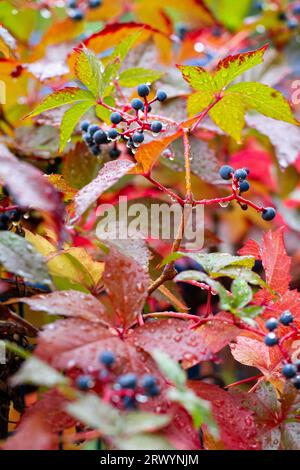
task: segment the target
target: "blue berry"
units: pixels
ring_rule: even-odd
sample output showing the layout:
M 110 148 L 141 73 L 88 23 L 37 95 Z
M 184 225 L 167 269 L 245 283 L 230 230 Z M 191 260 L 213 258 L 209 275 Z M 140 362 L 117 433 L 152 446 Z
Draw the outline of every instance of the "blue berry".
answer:
M 287 25 L 288 29 L 292 30 L 297 29 L 299 24 L 297 19 L 296 18 L 292 18 L 288 20 Z
M 102 2 L 101 0 L 89 0 L 88 6 L 90 9 L 99 8 L 97 7 L 101 6 Z
M 136 132 L 132 135 L 132 139 L 134 143 L 139 144 L 143 142 L 144 140 L 144 134 L 140 132 Z
M 157 384 L 157 381 L 155 376 L 148 374 L 146 375 L 144 375 L 141 380 L 141 386 L 146 389 L 147 389 L 151 388 Z
M 264 341 L 267 346 L 272 347 L 278 344 L 278 337 L 274 334 L 276 333 L 270 332 L 265 337 Z
M 293 383 L 294 387 L 298 390 L 300 390 L 300 375 L 298 375 L 294 378 Z
M 156 97 L 158 101 L 162 102 L 166 100 L 167 99 L 167 95 L 165 91 L 161 90 L 158 90 L 156 94 Z
M 124 408 L 128 410 L 132 410 L 136 409 L 136 402 L 134 398 L 129 396 L 124 396 L 123 398 L 123 402 Z
M 113 112 L 110 116 L 110 121 L 114 124 L 116 125 L 120 123 L 123 119 L 120 113 L 118 112 Z
M 16 209 L 9 211 L 7 215 L 8 215 L 10 221 L 16 222 L 20 221 L 21 217 L 22 214 L 20 209 Z
M 248 174 L 246 170 L 242 168 L 243 169 L 239 169 L 234 172 L 234 177 L 239 181 L 244 180 L 246 179 Z
M 296 376 L 297 371 L 297 367 L 293 364 L 290 363 L 286 364 L 285 364 L 282 369 L 282 374 L 288 379 L 290 379 Z
M 88 144 L 92 144 L 93 140 L 93 139 L 92 135 L 88 132 L 84 133 L 82 137 L 84 141 Z
M 242 192 L 246 192 L 250 189 L 250 185 L 248 181 L 244 180 L 240 182 L 239 183 L 239 189 L 242 194 Z
M 90 150 L 94 156 L 98 156 L 101 152 L 101 150 L 97 144 L 95 144 L 91 146 L 90 149 Z
M 100 127 L 98 125 L 92 124 L 88 127 L 88 132 L 93 136 L 99 129 L 100 131 Z
M 263 9 L 263 3 L 261 2 L 255 2 L 254 7 L 255 9 L 259 11 L 263 11 L 264 7 Z
M 131 107 L 136 110 L 138 110 L 142 109 L 144 105 L 142 101 L 138 98 L 136 98 L 131 101 Z
M 109 154 L 110 158 L 114 159 L 118 158 L 121 155 L 121 151 L 117 148 L 113 148 L 109 150 Z
M 147 389 L 147 392 L 149 396 L 153 397 L 159 395 L 160 391 L 159 387 L 156 385 L 153 386 Z
M 84 19 L 84 13 L 79 9 L 72 9 L 69 14 L 70 18 L 75 21 L 80 21 Z
M 137 91 L 140 97 L 145 97 L 149 95 L 150 91 L 150 90 L 149 86 L 145 84 L 142 84 L 138 86 Z
M 9 217 L 5 214 L 1 214 L 0 217 L 0 230 L 8 230 L 10 225 Z
M 81 131 L 87 132 L 85 131 L 87 131 L 90 124 L 90 122 L 86 120 L 84 121 L 82 121 L 80 127 Z
M 157 133 L 161 132 L 162 128 L 163 127 L 161 122 L 159 121 L 153 121 L 151 124 L 151 131 L 155 133 Z
M 68 0 L 67 3 L 67 7 L 73 9 L 75 9 L 77 6 L 77 0 Z
M 293 322 L 294 318 L 292 314 L 288 309 L 281 314 L 279 319 L 281 323 L 285 326 L 289 326 L 288 325 Z
M 122 389 L 123 388 L 135 389 L 135 388 L 137 384 L 137 378 L 135 374 L 133 373 L 129 373 L 119 377 L 118 382 Z
M 278 20 L 282 21 L 286 21 L 287 20 L 287 16 L 285 12 L 281 11 L 283 12 L 279 12 L 278 15 Z
M 100 129 L 96 131 L 93 136 L 93 139 L 96 144 L 103 144 L 107 142 L 108 141 L 107 136 L 107 134 L 101 129 Z
M 99 361 L 104 365 L 109 367 L 113 365 L 115 363 L 116 359 L 116 358 L 115 354 L 111 351 L 107 350 L 107 351 L 102 352 L 99 357 Z
M 92 378 L 88 375 L 81 375 L 77 377 L 76 382 L 77 387 L 81 390 L 87 390 L 93 387 L 93 382 Z
M 262 214 L 262 218 L 267 221 L 270 221 L 274 219 L 276 215 L 276 210 L 272 207 L 267 207 L 263 209 Z
M 109 129 L 107 133 L 109 138 L 113 140 L 117 138 L 119 136 L 119 132 L 116 129 L 112 128 L 114 129 Z
M 298 15 L 300 15 L 300 4 L 299 4 L 293 7 L 293 14 Z
M 231 166 L 227 165 L 224 165 L 220 168 L 219 173 L 222 179 L 227 180 L 231 179 L 233 172 L 234 174 L 234 170 Z
M 272 317 L 273 318 L 268 319 L 265 324 L 265 327 L 270 331 L 271 331 L 275 330 L 278 326 L 278 320 L 276 318 Z

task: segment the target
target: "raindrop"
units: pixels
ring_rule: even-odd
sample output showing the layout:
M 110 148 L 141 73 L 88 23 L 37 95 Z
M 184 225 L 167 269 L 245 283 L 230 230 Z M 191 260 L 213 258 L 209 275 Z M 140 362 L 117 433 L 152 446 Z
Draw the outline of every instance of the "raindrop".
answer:
M 229 207 L 228 206 L 230 202 L 228 201 L 221 201 L 223 202 L 219 202 L 219 205 L 223 208 Z

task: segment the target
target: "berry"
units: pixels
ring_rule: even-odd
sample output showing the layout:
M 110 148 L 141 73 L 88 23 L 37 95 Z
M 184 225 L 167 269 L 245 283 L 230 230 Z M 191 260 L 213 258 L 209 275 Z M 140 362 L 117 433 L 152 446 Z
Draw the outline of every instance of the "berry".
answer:
M 1 214 L 0 217 L 0 230 L 8 230 L 10 223 L 10 222 L 9 218 L 7 214 Z
M 109 138 L 113 140 L 117 138 L 119 135 L 118 131 L 116 129 L 112 128 L 113 129 L 109 129 L 107 133 Z
M 79 9 L 72 9 L 69 14 L 69 16 L 72 20 L 76 21 L 80 21 L 83 20 L 84 16 L 84 13 Z
M 146 389 L 147 389 L 151 388 L 157 384 L 157 381 L 155 376 L 148 374 L 143 376 L 141 382 L 141 386 Z
M 98 156 L 101 152 L 101 151 L 100 147 L 96 144 L 95 144 L 91 146 L 90 149 L 92 153 L 94 156 Z
M 157 133 L 161 132 L 162 128 L 163 127 L 161 122 L 159 121 L 153 121 L 151 124 L 151 131 L 155 133 Z
M 99 129 L 100 131 L 100 127 L 97 125 L 93 124 L 89 126 L 88 129 L 89 134 L 91 134 L 93 136 Z
M 120 123 L 123 119 L 120 113 L 118 112 L 113 112 L 110 116 L 110 121 L 114 124 L 116 125 Z
M 265 209 L 264 207 L 262 214 L 262 218 L 267 221 L 270 221 L 274 219 L 276 215 L 276 210 L 272 207 L 266 207 Z
M 133 373 L 129 373 L 119 377 L 118 382 L 122 389 L 123 388 L 135 389 L 135 388 L 137 384 L 137 378 L 135 374 Z
M 188 31 L 188 29 L 185 24 L 181 24 L 179 25 L 178 25 L 176 29 L 177 29 L 177 33 L 180 39 L 183 40 L 185 36 Z
M 274 346 L 278 344 L 278 339 L 274 332 L 269 332 L 265 337 L 264 341 L 266 345 L 270 347 Z
M 275 330 L 278 326 L 278 320 L 276 318 L 272 317 L 273 318 L 268 319 L 265 324 L 265 327 L 270 331 L 271 331 Z
M 230 166 L 229 165 L 225 165 L 220 168 L 219 173 L 222 179 L 227 180 L 231 179 L 231 176 L 233 172 L 234 174 L 234 169 Z
M 81 390 L 87 390 L 93 387 L 93 382 L 92 378 L 88 375 L 81 375 L 77 377 L 76 382 L 77 387 Z
M 68 8 L 75 9 L 77 6 L 77 0 L 68 0 L 67 5 Z
M 297 29 L 299 24 L 296 18 L 290 18 L 287 23 L 287 25 L 288 29 L 292 30 Z
M 107 351 L 102 352 L 99 357 L 99 361 L 104 365 L 109 367 L 113 365 L 116 359 L 115 354 L 111 351 L 107 350 Z
M 278 15 L 278 20 L 282 21 L 286 21 L 287 20 L 287 16 L 285 12 L 279 12 Z
M 150 90 L 149 86 L 145 84 L 142 84 L 138 86 L 137 91 L 140 97 L 145 97 L 149 95 L 150 91 Z
M 148 105 L 148 109 L 147 112 L 150 113 L 152 109 L 151 105 Z M 145 110 L 145 106 L 143 104 L 143 108 L 141 109 L 144 113 Z
M 297 390 L 300 390 L 300 375 L 298 375 L 294 378 L 293 382 L 294 386 Z
M 82 137 L 84 141 L 88 144 L 92 144 L 93 142 L 93 138 L 89 132 L 85 132 L 87 133 L 84 133 Z
M 243 169 L 239 169 L 234 172 L 234 177 L 239 181 L 244 180 L 246 179 L 248 174 L 246 170 L 242 168 Z
M 263 9 L 263 3 L 261 2 L 255 2 L 254 7 L 255 9 L 259 11 L 263 11 L 264 7 Z
M 300 360 L 299 359 L 295 361 L 294 364 L 296 367 L 298 372 L 300 372 Z
M 20 209 L 16 209 L 12 210 L 8 212 L 8 216 L 11 221 L 16 222 L 20 221 L 21 217 L 21 213 Z
M 281 315 L 279 319 L 281 323 L 285 326 L 287 326 L 291 323 L 293 322 L 294 318 L 292 314 L 289 310 L 285 310 Z
M 154 385 L 154 386 L 148 389 L 147 392 L 149 396 L 153 397 L 159 395 L 160 391 L 159 387 L 156 385 Z
M 156 97 L 158 101 L 162 102 L 166 100 L 167 99 L 167 95 L 165 91 L 161 90 L 158 90 L 156 94 Z
M 240 182 L 239 183 L 239 189 L 242 194 L 242 192 L 246 192 L 250 189 L 250 185 L 248 181 L 244 180 Z
M 119 157 L 121 155 L 121 151 L 117 148 L 113 148 L 109 150 L 109 154 L 110 158 L 114 159 Z
M 131 410 L 136 409 L 136 403 L 134 398 L 130 396 L 124 396 L 123 398 L 123 402 L 124 408 L 128 410 L 131 409 Z
M 136 98 L 131 101 L 131 105 L 133 109 L 138 110 L 142 109 L 144 105 L 142 101 L 140 99 Z
M 294 6 L 293 10 L 293 14 L 298 15 L 300 15 L 300 4 L 295 6 Z
M 89 121 L 85 120 L 86 121 L 82 121 L 80 127 L 81 131 L 87 132 L 86 131 L 88 130 L 90 123 Z
M 10 194 L 9 193 L 8 187 L 4 185 L 2 188 L 2 192 L 4 196 L 9 197 Z
M 90 9 L 99 8 L 97 7 L 101 6 L 102 2 L 101 0 L 89 0 L 88 6 Z
M 135 144 L 139 144 L 143 142 L 144 140 L 144 134 L 139 132 L 135 132 L 132 136 L 132 139 Z
M 241 209 L 245 211 L 248 210 L 248 205 L 246 204 L 241 204 Z
M 103 144 L 107 142 L 107 135 L 102 129 L 98 129 L 93 136 L 93 139 L 96 144 Z
M 282 374 L 288 379 L 290 379 L 296 376 L 297 368 L 294 364 L 288 363 L 289 364 L 285 364 L 282 369 Z

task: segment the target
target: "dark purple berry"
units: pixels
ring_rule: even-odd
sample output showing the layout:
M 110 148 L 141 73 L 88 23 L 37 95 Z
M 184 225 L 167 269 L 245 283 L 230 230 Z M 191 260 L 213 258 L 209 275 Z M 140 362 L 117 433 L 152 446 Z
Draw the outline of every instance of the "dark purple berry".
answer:
M 273 317 L 269 319 L 265 322 L 265 327 L 270 331 L 271 331 L 275 330 L 278 326 L 278 320 L 275 318 Z
M 162 102 L 166 100 L 167 99 L 167 95 L 165 91 L 161 90 L 158 90 L 156 94 L 156 97 L 158 101 Z
M 281 323 L 285 326 L 289 326 L 288 325 L 293 322 L 294 318 L 292 314 L 288 309 L 281 314 L 279 319 Z
M 150 94 L 150 90 L 149 86 L 145 84 L 142 84 L 137 87 L 137 91 L 140 97 L 145 97 L 149 95 Z
M 87 132 L 90 124 L 90 122 L 86 120 L 84 121 L 82 121 L 80 127 L 81 131 L 86 132 Z
M 240 182 L 239 183 L 239 189 L 241 193 L 246 192 L 250 189 L 250 185 L 248 181 L 244 180 Z
M 10 221 L 8 215 L 4 213 L 3 212 L 0 216 L 0 230 L 8 230 L 10 225 Z
M 146 389 L 150 388 L 156 385 L 157 383 L 156 377 L 152 375 L 148 374 L 146 375 L 144 375 L 141 380 L 141 386 Z
M 110 116 L 110 121 L 114 124 L 116 125 L 120 123 L 123 119 L 120 113 L 118 112 L 113 112 Z
M 285 364 L 282 369 L 282 374 L 288 379 L 290 379 L 296 376 L 297 371 L 297 367 L 293 364 L 290 363 L 286 364 Z
M 107 350 L 107 351 L 102 352 L 99 357 L 99 361 L 104 365 L 109 367 L 113 365 L 115 363 L 116 359 L 116 358 L 115 354 L 111 351 Z
M 123 399 L 123 404 L 125 409 L 128 410 L 133 410 L 137 408 L 137 405 L 135 400 L 134 397 L 128 396 L 124 396 Z
M 90 375 L 81 375 L 77 377 L 76 382 L 77 387 L 81 390 L 87 390 L 93 387 L 93 381 Z
M 265 337 L 264 341 L 267 346 L 272 347 L 278 344 L 278 337 L 274 334 L 276 333 L 270 332 Z
M 298 375 L 294 378 L 293 383 L 294 387 L 298 390 L 300 390 L 300 375 Z
M 85 132 L 87 133 L 84 133 L 82 137 L 84 141 L 88 144 L 92 144 L 93 143 L 93 139 L 92 135 L 89 132 Z
M 131 102 L 131 107 L 136 110 L 139 110 L 143 108 L 144 104 L 139 98 L 134 98 Z
M 242 168 L 243 169 L 239 169 L 234 172 L 234 177 L 239 181 L 245 180 L 247 177 L 247 172 L 246 170 Z
M 135 144 L 141 144 L 144 140 L 144 134 L 139 132 L 136 132 L 132 135 L 132 139 Z
M 287 23 L 287 25 L 288 29 L 293 30 L 297 29 L 299 25 L 298 20 L 295 18 L 290 18 Z
M 118 158 L 121 154 L 121 150 L 120 150 L 117 148 L 112 148 L 109 150 L 109 154 L 110 158 L 114 159 Z
M 88 131 L 92 136 L 101 128 L 98 125 L 92 124 L 88 127 Z
M 109 138 L 109 139 L 114 140 L 119 136 L 119 132 L 116 129 L 112 128 L 113 129 L 109 129 L 107 133 Z
M 69 13 L 69 17 L 74 21 L 82 21 L 84 18 L 84 13 L 79 9 L 71 9 Z
M 89 0 L 88 5 L 89 8 L 92 9 L 97 8 L 101 6 L 102 2 L 101 0 Z
M 90 150 L 94 156 L 97 156 L 101 154 L 101 150 L 99 146 L 96 144 L 94 144 L 90 146 Z
M 162 128 L 163 127 L 161 122 L 159 121 L 153 121 L 151 124 L 151 130 L 153 133 L 157 133 L 161 132 Z
M 21 210 L 19 209 L 15 209 L 8 212 L 8 216 L 10 221 L 16 222 L 20 221 L 21 217 Z
M 121 387 L 122 388 L 124 388 L 135 389 L 135 388 L 137 384 L 137 378 L 135 374 L 133 373 L 130 373 L 120 376 L 117 382 Z
M 272 207 L 267 207 L 263 209 L 262 214 L 262 218 L 267 221 L 270 221 L 274 219 L 276 215 L 276 210 Z
M 228 165 L 224 165 L 220 168 L 219 173 L 221 178 L 225 180 L 227 180 L 231 179 L 233 172 L 234 174 L 234 169 L 230 166 Z
M 108 142 L 107 135 L 102 129 L 100 129 L 96 131 L 93 136 L 93 139 L 96 144 L 100 144 L 100 145 Z

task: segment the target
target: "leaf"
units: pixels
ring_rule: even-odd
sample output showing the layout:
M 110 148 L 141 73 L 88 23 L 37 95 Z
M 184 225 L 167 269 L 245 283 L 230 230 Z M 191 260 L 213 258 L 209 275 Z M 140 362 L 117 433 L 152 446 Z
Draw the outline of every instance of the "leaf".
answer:
M 1 54 L 2 54 L 7 58 L 16 56 L 17 48 L 17 42 L 16 40 L 10 32 L 2 25 L 0 27 L 0 48 Z
M 239 255 L 249 255 L 254 257 L 255 259 L 260 260 L 261 258 L 260 246 L 259 245 L 255 240 L 250 239 L 248 240 L 247 240 L 243 246 L 238 252 Z
M 237 267 L 235 266 L 244 267 L 250 269 L 254 266 L 255 261 L 253 257 L 249 256 L 235 256 L 225 253 L 212 253 L 206 254 L 200 253 L 196 253 L 180 252 L 180 251 L 169 257 L 165 258 L 164 263 L 165 264 L 174 259 L 185 256 L 190 258 L 200 264 L 204 270 L 208 273 L 212 272 L 216 273 L 227 267 Z
M 246 306 L 252 299 L 252 289 L 251 289 L 246 281 L 242 279 L 235 279 L 232 284 L 232 285 L 231 289 L 234 300 L 234 306 L 238 308 L 242 308 Z
M 241 134 L 243 129 L 245 125 L 245 120 L 244 116 L 246 111 L 246 107 L 242 99 L 237 95 L 228 92 L 211 110 L 209 113 L 210 116 L 219 127 L 225 132 L 235 139 L 239 143 L 241 143 Z
M 78 219 L 102 194 L 107 189 L 115 184 L 118 180 L 132 169 L 136 164 L 128 160 L 121 160 L 119 159 L 114 161 L 106 163 L 94 180 L 78 192 L 75 198 L 75 219 Z
M 93 105 L 93 101 L 84 101 L 76 104 L 66 111 L 64 115 L 61 123 L 60 132 L 60 141 L 59 152 L 62 152 L 71 136 L 74 129 L 81 118 Z
M 2 231 L 0 234 L 0 261 L 6 270 L 34 283 L 37 283 L 45 285 L 51 285 L 51 280 L 44 258 L 40 255 L 28 241 L 12 232 Z
M 4 181 L 10 192 L 17 204 L 26 209 L 30 207 L 40 210 L 50 215 L 54 226 L 58 234 L 62 235 L 63 230 L 62 226 L 65 210 L 62 201 L 61 194 L 47 181 L 42 172 L 33 166 L 25 162 L 20 161 L 10 153 L 7 155 L 6 147 L 0 146 L 0 176 Z
M 114 325 L 125 327 L 130 326 L 137 318 L 141 312 L 148 295 L 147 291 L 149 280 L 148 276 L 142 266 L 131 258 L 125 256 L 116 249 L 112 247 L 109 253 L 105 258 L 105 271 L 103 277 L 103 281 L 112 304 L 113 310 L 112 316 Z
M 88 101 L 90 102 L 94 100 L 93 95 L 89 92 L 85 90 L 75 87 L 67 87 L 53 93 L 46 97 L 44 101 L 33 111 L 25 117 L 33 117 L 41 113 L 54 108 L 80 101 Z
M 80 49 L 75 49 L 73 53 L 75 57 L 73 71 L 78 80 L 83 83 L 96 99 L 99 98 L 99 94 L 102 86 L 101 82 L 102 80 L 103 66 L 94 52 L 84 47 Z
M 247 17 L 252 4 L 252 0 L 242 0 L 235 4 L 235 8 L 233 10 L 231 0 L 219 0 L 217 3 L 213 0 L 206 0 L 206 3 L 210 8 L 220 22 L 231 30 L 234 30 L 240 27 L 245 17 Z
M 266 232 L 263 238 L 263 244 L 261 252 L 262 261 L 266 275 L 266 281 L 272 289 L 281 294 L 283 294 L 289 289 L 289 285 L 291 278 L 290 274 L 291 260 L 287 253 L 284 245 L 283 228 L 281 228 L 273 232 L 271 231 Z
M 133 87 L 137 86 L 141 83 L 151 83 L 157 80 L 162 77 L 163 73 L 155 70 L 147 69 L 140 67 L 134 67 L 136 68 L 131 68 L 123 71 L 120 75 L 118 81 L 120 86 L 127 87 Z
M 259 450 L 260 446 L 257 436 L 257 431 L 251 410 L 243 407 L 243 397 L 234 396 L 218 387 L 218 386 L 198 381 L 189 381 L 188 386 L 201 398 L 207 401 L 211 404 L 213 416 L 218 426 L 220 437 L 226 449 L 235 450 Z M 206 431 L 204 428 L 204 436 Z
M 244 106 L 248 109 L 253 109 L 262 114 L 268 117 L 297 125 L 300 125 L 293 115 L 290 105 L 280 92 L 264 84 L 252 82 L 245 82 L 236 84 L 228 88 L 226 93 L 239 96 Z
M 37 358 L 32 356 L 24 362 L 21 366 L 17 373 L 12 377 L 11 382 L 13 386 L 20 385 L 26 383 L 37 385 L 42 385 L 48 387 L 53 387 L 57 385 L 63 385 L 68 383 L 68 379 L 44 362 Z
M 182 389 L 186 383 L 186 375 L 182 368 L 173 360 L 165 353 L 157 349 L 158 350 L 153 350 L 152 355 L 159 367 L 164 376 L 172 382 L 178 389 Z
M 99 162 L 89 150 L 85 143 L 81 142 L 77 142 L 74 147 L 64 155 L 64 164 L 62 169 L 63 175 L 66 181 L 70 186 L 74 188 L 79 189 L 91 182 L 97 175 L 100 167 Z
M 139 411 L 128 413 L 121 418 L 122 432 L 127 435 L 143 433 L 148 432 L 154 432 L 154 431 L 164 427 L 170 422 L 170 416 L 163 414 L 157 414 Z
M 24 297 L 19 299 L 19 301 L 27 304 L 33 311 L 42 311 L 47 313 L 50 315 L 61 315 L 67 317 L 81 318 L 81 319 L 90 321 L 96 323 L 103 323 L 105 316 L 105 310 L 103 304 L 100 303 L 97 298 L 89 294 L 85 294 L 81 292 L 69 290 L 71 291 L 58 291 L 48 294 L 43 294 L 30 297 Z

